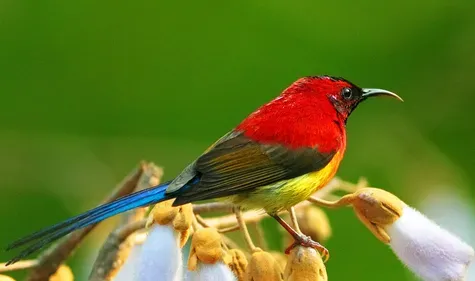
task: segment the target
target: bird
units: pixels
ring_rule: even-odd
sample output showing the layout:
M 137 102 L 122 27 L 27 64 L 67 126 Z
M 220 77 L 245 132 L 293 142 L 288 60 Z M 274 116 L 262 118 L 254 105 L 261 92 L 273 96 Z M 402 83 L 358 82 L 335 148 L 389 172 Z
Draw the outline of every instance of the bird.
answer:
M 99 206 L 83 213 L 19 239 L 7 246 L 7 250 L 23 248 L 21 252 L 9 261 L 8 265 L 16 262 L 74 231 L 99 222 L 118 214 L 140 207 L 144 207 L 174 198 L 173 207 L 202 200 L 217 199 L 232 203 L 238 208 L 263 210 L 272 217 L 291 234 L 297 244 L 313 247 L 327 253 L 326 248 L 295 230 L 279 216 L 279 212 L 289 209 L 298 203 L 305 200 L 328 183 L 335 175 L 343 158 L 346 147 L 346 127 L 349 116 L 361 102 L 375 96 L 388 96 L 403 101 L 398 95 L 388 90 L 372 88 L 361 88 L 344 78 L 327 75 L 301 77 L 283 90 L 280 95 L 255 110 L 233 129 L 225 134 L 187 166 L 174 179 L 151 188 L 136 192 Z

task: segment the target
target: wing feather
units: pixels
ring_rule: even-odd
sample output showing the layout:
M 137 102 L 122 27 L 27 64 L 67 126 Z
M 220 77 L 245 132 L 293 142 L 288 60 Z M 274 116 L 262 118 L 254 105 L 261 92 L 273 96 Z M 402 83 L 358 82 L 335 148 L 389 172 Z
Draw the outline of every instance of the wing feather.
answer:
M 194 162 L 193 167 L 195 172 L 200 178 L 199 182 L 181 193 L 173 204 L 178 205 L 194 201 L 228 196 L 250 191 L 259 187 L 300 176 L 307 173 L 320 170 L 330 162 L 336 152 L 324 153 L 319 152 L 317 147 L 308 147 L 297 149 L 293 149 L 277 144 L 261 144 L 246 137 L 240 132 L 231 132 L 226 135 Z

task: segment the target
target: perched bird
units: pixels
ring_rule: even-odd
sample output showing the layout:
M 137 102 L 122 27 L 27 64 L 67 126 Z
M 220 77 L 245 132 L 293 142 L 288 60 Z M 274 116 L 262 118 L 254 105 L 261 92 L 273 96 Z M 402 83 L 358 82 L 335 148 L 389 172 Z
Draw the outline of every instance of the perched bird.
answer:
M 360 102 L 370 97 L 383 95 L 394 97 L 401 100 L 400 96 L 386 90 L 361 88 L 342 78 L 327 76 L 311 76 L 299 79 L 283 91 L 278 97 L 259 108 L 245 119 L 233 130 L 227 133 L 190 164 L 173 180 L 155 187 L 134 193 L 98 207 L 20 239 L 10 245 L 7 249 L 27 246 L 19 255 L 9 261 L 9 265 L 16 262 L 46 245 L 74 231 L 126 211 L 174 198 L 174 206 L 207 199 L 221 198 L 247 209 L 263 209 L 280 223 L 293 237 L 297 244 L 314 247 L 326 251 L 324 247 L 292 229 L 288 224 L 277 215 L 279 211 L 285 210 L 306 199 L 329 182 L 335 174 L 344 155 L 346 144 L 346 125 L 347 119 Z

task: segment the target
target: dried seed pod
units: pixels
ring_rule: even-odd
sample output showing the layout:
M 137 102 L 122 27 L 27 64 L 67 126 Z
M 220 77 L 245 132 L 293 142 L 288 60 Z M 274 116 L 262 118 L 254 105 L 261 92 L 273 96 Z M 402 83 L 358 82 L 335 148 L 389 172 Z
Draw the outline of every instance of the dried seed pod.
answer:
M 188 269 L 192 271 L 196 270 L 198 261 L 208 264 L 213 264 L 222 259 L 224 254 L 223 250 L 221 246 L 221 237 L 217 230 L 213 228 L 202 228 L 204 229 L 199 229 L 193 234 L 190 253 L 188 261 Z
M 58 269 L 55 274 L 52 275 L 49 279 L 49 281 L 72 281 L 74 280 L 74 276 L 69 266 L 62 264 Z
M 177 215 L 173 221 L 173 226 L 176 231 L 180 232 L 180 247 L 183 247 L 186 243 L 189 237 L 191 230 L 191 226 L 194 214 L 193 211 L 192 204 L 186 204 L 179 207 L 179 211 Z
M 147 227 L 155 222 L 160 225 L 166 225 L 171 224 L 175 230 L 180 233 L 180 247 L 183 247 L 187 240 L 189 236 L 191 226 L 194 214 L 193 213 L 192 204 L 187 204 L 176 207 L 172 206 L 174 200 L 167 200 L 156 205 L 152 210 L 148 218 L 147 223 Z
M 288 260 L 284 275 L 284 279 L 290 281 L 327 281 L 328 279 L 326 269 L 323 261 L 320 254 L 314 249 L 301 246 L 297 246 L 291 250 Z
M 225 255 L 224 251 L 222 248 L 222 242 L 221 235 L 213 228 L 203 228 L 196 230 L 193 234 L 191 242 L 191 247 L 188 262 L 188 271 L 186 274 L 186 280 L 206 281 L 211 280 L 233 281 L 237 279 L 230 268 L 224 263 L 223 259 Z
M 173 200 L 167 200 L 155 205 L 151 211 L 148 218 L 147 223 L 147 228 L 151 223 L 156 223 L 162 225 L 166 225 L 170 223 L 174 220 L 178 213 L 178 208 L 172 206 L 173 202 Z
M 390 243 L 390 238 L 383 226 L 392 224 L 401 217 L 405 204 L 398 198 L 394 195 L 382 189 L 370 188 L 363 188 L 353 194 L 352 204 L 357 216 L 370 230 L 376 237 L 384 243 Z
M 237 278 L 239 281 L 243 281 L 245 277 L 245 272 L 248 265 L 248 263 L 247 259 L 245 255 L 241 250 L 237 249 L 230 249 L 226 254 L 225 259 L 224 259 L 226 264 L 231 270 Z
M 322 243 L 326 242 L 331 235 L 331 228 L 329 220 L 326 214 L 322 209 L 317 207 L 313 205 L 307 205 L 298 209 L 296 213 L 299 226 L 302 233 L 311 237 L 315 241 Z
M 271 254 L 263 251 L 257 248 L 252 255 L 246 270 L 246 275 L 245 280 L 250 281 L 279 281 L 283 280 L 283 271 L 279 264 Z

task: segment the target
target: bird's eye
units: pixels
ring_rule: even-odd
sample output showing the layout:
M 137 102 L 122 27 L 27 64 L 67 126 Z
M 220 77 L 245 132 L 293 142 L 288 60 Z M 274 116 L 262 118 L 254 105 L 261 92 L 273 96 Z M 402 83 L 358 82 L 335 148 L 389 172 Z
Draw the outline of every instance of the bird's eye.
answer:
M 343 88 L 341 92 L 341 95 L 344 99 L 349 100 L 353 97 L 353 92 L 351 88 Z

